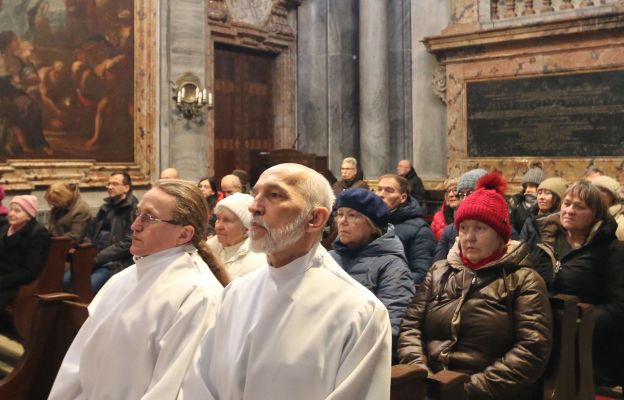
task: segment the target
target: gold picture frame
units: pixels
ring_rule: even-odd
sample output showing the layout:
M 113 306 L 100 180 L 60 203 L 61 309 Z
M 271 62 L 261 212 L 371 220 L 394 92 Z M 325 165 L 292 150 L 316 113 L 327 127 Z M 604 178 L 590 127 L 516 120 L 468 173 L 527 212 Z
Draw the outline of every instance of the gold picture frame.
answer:
M 133 137 L 131 142 L 133 146 L 133 158 L 121 161 L 99 160 L 95 158 L 81 158 L 79 153 L 70 159 L 48 158 L 44 155 L 38 158 L 13 158 L 6 154 L 6 160 L 0 164 L 0 184 L 7 190 L 32 190 L 45 187 L 56 181 L 65 181 L 77 183 L 82 187 L 103 187 L 111 172 L 117 170 L 127 170 L 132 176 L 134 186 L 147 185 L 155 171 L 154 146 L 158 112 L 157 97 L 158 77 L 157 73 L 158 53 L 156 46 L 157 34 L 157 12 L 158 2 L 133 0 L 133 18 L 132 39 L 134 75 L 133 79 L 134 89 L 130 96 L 132 100 L 132 106 L 128 112 L 132 126 Z M 129 14 L 121 17 L 130 18 Z

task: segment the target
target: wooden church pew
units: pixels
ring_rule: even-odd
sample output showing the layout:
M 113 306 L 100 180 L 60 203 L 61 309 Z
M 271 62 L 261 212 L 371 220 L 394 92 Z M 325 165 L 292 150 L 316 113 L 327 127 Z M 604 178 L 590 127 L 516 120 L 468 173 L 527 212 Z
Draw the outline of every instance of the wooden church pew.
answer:
M 77 294 L 83 303 L 90 303 L 94 296 L 94 295 L 91 283 L 91 275 L 94 264 L 94 261 L 97 251 L 94 245 L 90 243 L 86 243 L 78 246 L 75 251 L 71 256 L 70 271 L 71 269 L 71 283 L 70 281 L 71 292 Z
M 31 331 L 32 320 L 34 315 L 34 308 L 37 301 L 34 296 L 38 294 L 57 292 L 63 291 L 63 277 L 65 264 L 69 250 L 71 246 L 71 239 L 64 237 L 54 237 L 51 241 L 46 262 L 39 276 L 33 281 L 20 287 L 8 311 L 11 315 L 11 320 L 16 333 L 19 339 L 24 342 L 26 342 Z
M 25 352 L 11 373 L 0 381 L 0 399 L 15 400 L 43 400 L 47 398 L 63 358 L 67 350 L 88 314 L 86 305 L 72 300 L 77 300 L 77 295 L 66 293 L 49 293 L 35 296 L 34 316 L 31 331 L 25 344 Z
M 391 380 L 391 400 L 424 400 L 426 393 L 426 384 L 425 380 L 427 376 L 427 371 L 419 366 L 410 365 L 406 365 L 397 365 L 392 367 Z

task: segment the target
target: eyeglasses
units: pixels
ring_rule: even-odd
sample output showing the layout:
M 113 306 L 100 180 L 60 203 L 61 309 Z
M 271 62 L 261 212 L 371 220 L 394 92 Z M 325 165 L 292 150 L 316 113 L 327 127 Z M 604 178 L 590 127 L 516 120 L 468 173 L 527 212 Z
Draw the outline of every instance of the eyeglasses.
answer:
M 446 190 L 446 193 L 449 194 L 453 193 L 456 194 L 458 193 L 456 188 L 448 188 L 450 189 Z
M 339 211 L 336 215 L 336 220 L 339 224 L 341 220 L 345 220 L 349 223 L 354 223 L 352 222 L 358 221 L 363 218 L 363 215 L 359 213 L 352 211 L 348 211 L 350 212 L 343 213 Z
M 469 191 L 462 191 L 458 193 L 457 194 L 460 199 L 464 199 L 468 196 L 474 191 L 470 190 L 467 190 Z
M 176 225 L 179 223 L 173 220 L 166 220 L 155 217 L 152 215 L 148 213 L 138 213 L 135 218 L 135 222 L 138 220 L 141 224 L 142 225 L 147 225 L 155 223 L 168 223 Z

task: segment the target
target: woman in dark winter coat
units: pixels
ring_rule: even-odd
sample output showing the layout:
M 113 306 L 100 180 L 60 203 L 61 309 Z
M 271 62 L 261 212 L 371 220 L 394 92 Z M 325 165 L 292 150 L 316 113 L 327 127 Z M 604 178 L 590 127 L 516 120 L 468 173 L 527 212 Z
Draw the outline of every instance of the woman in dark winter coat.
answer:
M 77 185 L 68 183 L 56 182 L 49 186 L 44 197 L 51 207 L 48 223 L 48 230 L 52 236 L 66 236 L 70 238 L 74 244 L 80 244 L 93 227 L 93 219 L 88 204 L 82 199 Z
M 402 244 L 391 229 L 384 233 L 388 225 L 389 213 L 386 204 L 371 191 L 364 189 L 348 189 L 340 194 L 336 202 L 337 213 L 338 237 L 330 254 L 345 271 L 356 280 L 375 294 L 388 310 L 391 320 L 393 344 L 396 344 L 402 317 L 415 291 L 410 271 L 405 258 Z
M 5 305 L 11 302 L 20 285 L 28 283 L 38 276 L 47 260 L 48 251 L 50 243 L 50 236 L 46 228 L 37 222 L 35 218 L 37 211 L 37 200 L 35 196 L 30 195 L 14 196 L 11 202 L 8 218 L 8 224 L 0 227 L 0 310 L 4 309 Z
M 594 373 L 596 382 L 624 382 L 624 305 L 624 247 L 615 236 L 617 225 L 609 213 L 598 188 L 587 182 L 577 182 L 566 190 L 559 213 L 548 216 L 542 232 L 542 242 L 537 244 L 531 255 L 533 264 L 545 277 L 552 291 L 557 294 L 561 293 L 578 296 L 582 302 L 593 304 L 596 310 L 596 321 L 593 338 Z
M 506 184 L 500 175 L 492 174 L 484 177 L 477 183 L 477 190 L 465 199 L 456 214 L 454 223 L 457 228 L 459 239 L 451 250 L 447 259 L 434 264 L 408 309 L 402 325 L 398 348 L 400 363 L 420 365 L 433 373 L 446 369 L 467 373 L 471 379 L 463 385 L 470 399 L 533 399 L 539 387 L 536 383 L 544 370 L 550 354 L 552 321 L 546 287 L 542 278 L 530 268 L 525 268 L 528 252 L 524 243 L 509 240 L 511 232 L 507 204 L 503 197 Z
M 540 240 L 541 232 L 546 221 L 546 217 L 559 211 L 561 205 L 561 201 L 567 188 L 567 182 L 563 179 L 558 177 L 544 179 L 537 188 L 537 198 L 536 207 L 532 208 L 529 216 L 526 220 L 520 234 L 520 239 L 528 243 L 530 250 L 533 249 L 534 245 Z
M 520 232 L 525 222 L 534 211 L 536 207 L 537 189 L 539 185 L 545 178 L 541 163 L 538 162 L 530 166 L 528 170 L 523 176 L 521 180 L 522 188 L 522 192 L 516 194 L 510 197 L 508 201 L 510 216 L 512 227 L 516 232 Z

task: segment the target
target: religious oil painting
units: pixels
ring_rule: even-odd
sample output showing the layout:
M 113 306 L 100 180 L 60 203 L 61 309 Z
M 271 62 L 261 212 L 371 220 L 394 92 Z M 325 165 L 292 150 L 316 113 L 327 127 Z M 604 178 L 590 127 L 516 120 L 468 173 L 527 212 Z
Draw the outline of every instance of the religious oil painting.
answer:
M 134 0 L 0 0 L 0 163 L 10 159 L 41 159 L 58 160 L 91 159 L 100 162 L 134 162 L 133 118 L 134 72 Z

